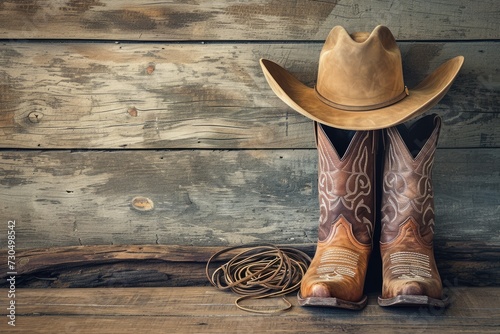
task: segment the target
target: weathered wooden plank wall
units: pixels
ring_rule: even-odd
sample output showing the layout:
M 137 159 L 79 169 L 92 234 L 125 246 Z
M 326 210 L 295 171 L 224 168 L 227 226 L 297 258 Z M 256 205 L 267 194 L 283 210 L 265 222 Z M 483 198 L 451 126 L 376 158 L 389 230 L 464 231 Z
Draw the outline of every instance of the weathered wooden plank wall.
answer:
M 405 78 L 410 88 L 447 59 L 462 53 L 466 63 L 447 96 L 432 111 L 443 115 L 444 126 L 435 165 L 436 206 L 438 211 L 436 242 L 443 254 L 462 242 L 498 254 L 500 214 L 500 93 L 500 7 L 497 0 L 470 1 L 466 0 L 427 1 L 421 0 L 375 1 L 193 1 L 181 1 L 27 1 L 0 1 L 0 225 L 16 219 L 16 239 L 20 248 L 87 245 L 140 244 L 219 246 L 254 241 L 266 241 L 281 244 L 315 243 L 317 219 L 316 157 L 311 122 L 285 106 L 270 90 L 261 73 L 257 59 L 264 57 L 277 61 L 311 86 L 315 81 L 318 53 L 329 30 L 338 23 L 351 31 L 372 29 L 377 23 L 390 26 L 403 52 Z M 489 275 L 486 284 L 496 284 L 493 277 L 499 273 L 498 263 L 476 264 L 477 276 L 468 271 L 468 283 L 479 284 L 481 275 Z M 155 203 L 151 211 L 137 211 L 131 203 L 139 195 Z M 472 258 L 448 259 L 449 274 L 460 271 L 460 263 L 476 261 Z M 0 246 L 6 241 L 6 228 L 0 231 Z
M 220 245 L 264 241 L 276 243 L 306 243 L 315 241 L 318 218 L 316 152 L 312 150 L 184 150 L 162 151 L 150 150 L 98 151 L 7 151 L 3 153 L 0 162 L 4 169 L 3 183 L 10 185 L 1 193 L 4 219 L 17 219 L 18 245 L 24 248 L 53 246 L 101 244 L 147 244 Z M 448 149 L 437 152 L 435 174 L 437 216 L 436 232 L 439 239 L 496 242 L 498 238 L 498 209 L 492 206 L 498 204 L 500 152 L 496 149 L 483 149 L 472 152 L 468 149 Z M 149 198 L 155 207 L 150 211 L 135 210 L 132 201 L 137 196 Z
M 290 67 L 301 80 L 313 84 L 317 69 L 317 60 L 322 44 L 295 44 L 254 42 L 249 44 L 182 44 L 10 43 L 5 43 L 0 50 L 2 119 L 0 130 L 3 134 L 0 146 L 11 148 L 265 148 L 314 148 L 310 122 L 299 114 L 285 108 L 268 87 L 258 63 L 259 58 L 271 58 Z M 401 47 L 405 61 L 404 66 L 409 87 L 418 82 L 444 61 L 458 54 L 465 55 L 466 64 L 451 91 L 433 110 L 443 115 L 445 126 L 439 147 L 499 147 L 500 137 L 495 133 L 500 126 L 497 110 L 500 100 L 495 74 L 498 69 L 497 44 L 489 42 L 401 42 Z
M 316 1 L 306 0 L 268 0 L 244 1 L 234 0 L 222 1 L 200 0 L 189 1 L 175 0 L 169 2 L 138 0 L 33 0 L 11 1 L 1 1 L 0 28 L 0 38 L 30 38 L 96 39 L 125 40 L 312 40 L 323 40 L 334 25 L 342 25 L 354 31 L 369 31 L 378 23 L 391 27 L 399 39 L 487 39 L 498 38 L 498 3 L 494 0 L 447 0 L 435 1 L 419 0 L 371 1 L 337 0 Z

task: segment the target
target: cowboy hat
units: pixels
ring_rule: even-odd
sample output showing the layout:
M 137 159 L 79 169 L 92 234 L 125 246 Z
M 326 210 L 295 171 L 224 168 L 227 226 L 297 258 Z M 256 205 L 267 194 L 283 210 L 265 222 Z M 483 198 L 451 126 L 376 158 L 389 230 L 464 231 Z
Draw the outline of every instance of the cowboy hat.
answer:
M 401 53 L 393 35 L 387 27 L 379 25 L 370 33 L 361 32 L 350 34 L 341 26 L 334 27 L 328 36 L 320 54 L 317 81 L 314 89 L 306 86 L 278 64 L 266 59 L 259 59 L 265 77 L 275 94 L 289 106 L 305 116 L 326 125 L 342 129 L 355 130 L 371 130 L 391 127 L 417 116 L 432 108 L 447 92 L 463 63 L 464 57 L 458 56 L 444 63 L 413 89 L 409 89 L 404 85 L 402 66 Z

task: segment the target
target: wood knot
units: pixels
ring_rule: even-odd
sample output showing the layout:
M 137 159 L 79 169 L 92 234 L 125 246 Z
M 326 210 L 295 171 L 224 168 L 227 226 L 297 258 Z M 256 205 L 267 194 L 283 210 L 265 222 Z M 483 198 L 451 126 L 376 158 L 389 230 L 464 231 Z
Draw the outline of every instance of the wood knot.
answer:
M 28 264 L 30 260 L 28 259 L 30 258 L 20 258 L 18 262 L 18 266 L 21 267 L 22 267 Z
M 146 72 L 149 76 L 150 75 L 155 71 L 155 64 L 149 64 L 150 65 L 146 68 Z
M 154 204 L 152 200 L 146 197 L 140 196 L 136 196 L 138 197 L 133 198 L 131 204 L 133 209 L 140 211 L 150 211 L 154 209 Z
M 130 107 L 129 109 L 128 107 L 128 112 L 130 116 L 135 117 L 139 116 L 138 115 L 138 112 L 136 108 L 137 107 Z
M 28 120 L 32 123 L 39 123 L 43 117 L 44 116 L 43 113 L 39 112 L 31 112 L 28 116 Z

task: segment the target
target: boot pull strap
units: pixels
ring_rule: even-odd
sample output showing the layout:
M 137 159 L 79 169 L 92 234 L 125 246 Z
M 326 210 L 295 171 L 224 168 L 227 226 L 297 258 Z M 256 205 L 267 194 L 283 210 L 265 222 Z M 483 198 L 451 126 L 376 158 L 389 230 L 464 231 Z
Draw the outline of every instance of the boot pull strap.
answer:
M 313 121 L 314 131 L 315 143 L 317 149 L 318 146 L 318 123 L 317 121 Z
M 378 143 L 379 145 L 378 135 L 379 131 L 375 130 L 373 130 L 372 133 L 372 154 L 376 154 L 376 153 L 378 150 Z

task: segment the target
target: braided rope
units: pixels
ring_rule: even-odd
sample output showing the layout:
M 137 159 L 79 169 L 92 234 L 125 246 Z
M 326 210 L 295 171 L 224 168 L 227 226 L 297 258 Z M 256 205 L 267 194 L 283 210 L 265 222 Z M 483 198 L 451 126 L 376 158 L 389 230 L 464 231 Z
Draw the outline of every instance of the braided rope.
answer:
M 230 290 L 241 296 L 235 300 L 235 304 L 238 308 L 249 312 L 270 314 L 285 311 L 291 308 L 291 304 L 284 296 L 299 289 L 301 280 L 304 275 L 311 260 L 308 255 L 296 249 L 286 247 L 278 248 L 277 246 L 264 244 L 256 246 L 237 246 L 226 248 L 212 255 L 206 266 L 206 277 L 212 285 L 221 290 Z M 264 311 L 242 306 L 240 302 L 247 299 L 258 299 L 281 296 L 286 305 L 284 308 Z M 244 249 L 240 253 L 210 273 L 210 265 L 217 258 L 223 254 L 236 249 Z

